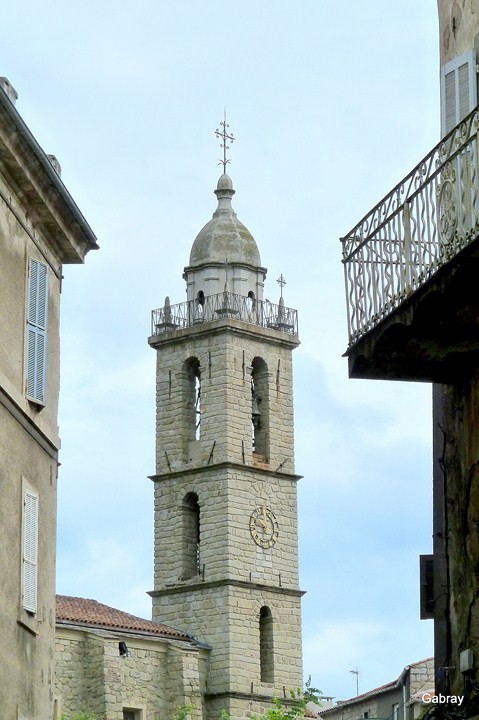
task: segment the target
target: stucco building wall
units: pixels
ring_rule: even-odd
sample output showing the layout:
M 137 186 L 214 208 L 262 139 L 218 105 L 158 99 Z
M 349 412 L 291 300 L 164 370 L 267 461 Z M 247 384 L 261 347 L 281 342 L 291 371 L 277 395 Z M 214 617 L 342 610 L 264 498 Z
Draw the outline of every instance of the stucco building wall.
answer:
M 0 596 L 0 706 L 5 720 L 34 720 L 52 718 L 53 706 L 52 688 L 54 640 L 57 454 L 59 446 L 57 419 L 59 391 L 59 349 L 60 287 L 63 262 L 82 262 L 87 251 L 96 246 L 95 237 L 63 185 L 58 174 L 23 122 L 13 103 L 16 93 L 5 78 L 0 78 L 0 323 L 2 333 L 0 348 L 0 577 L 2 581 Z M 43 328 L 46 354 L 32 352 L 32 343 L 27 364 L 27 312 L 29 276 L 32 262 L 46 281 L 46 292 L 40 291 L 42 308 L 47 307 L 47 328 Z M 35 361 L 45 366 L 45 382 L 40 395 L 27 396 L 27 367 L 32 368 Z M 24 574 L 27 530 L 29 559 L 27 581 Z M 36 382 L 41 375 L 33 372 Z
M 479 28 L 479 5 L 477 0 L 438 0 L 440 56 L 442 65 L 459 55 L 474 47 L 478 50 L 477 36 Z

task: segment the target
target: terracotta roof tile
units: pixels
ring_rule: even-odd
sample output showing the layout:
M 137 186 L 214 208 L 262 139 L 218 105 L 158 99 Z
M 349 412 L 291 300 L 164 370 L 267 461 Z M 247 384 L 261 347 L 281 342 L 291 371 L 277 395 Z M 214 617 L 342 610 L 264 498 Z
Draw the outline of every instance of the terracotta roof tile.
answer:
M 325 714 L 330 710 L 336 710 L 341 706 L 345 704 L 353 704 L 359 701 L 365 700 L 375 695 L 399 686 L 402 674 L 402 672 L 397 680 L 387 683 L 355 697 L 344 700 L 337 701 L 336 705 L 332 708 L 329 708 L 320 712 L 321 716 Z M 404 669 L 407 670 L 425 664 L 435 658 L 428 658 L 411 664 Z
M 68 596 L 56 595 L 56 621 L 61 624 L 71 624 L 86 627 L 109 629 L 114 629 L 121 631 L 137 632 L 158 637 L 167 637 L 182 640 L 191 641 L 191 637 L 180 631 L 153 621 L 140 618 L 100 603 L 95 600 Z
M 398 682 L 399 681 L 395 680 L 354 697 L 350 698 L 346 700 L 339 700 L 334 707 L 328 708 L 320 713 L 322 716 L 329 712 L 329 711 L 338 710 L 338 708 L 346 704 L 351 704 L 365 700 L 372 696 L 376 695 L 398 686 Z

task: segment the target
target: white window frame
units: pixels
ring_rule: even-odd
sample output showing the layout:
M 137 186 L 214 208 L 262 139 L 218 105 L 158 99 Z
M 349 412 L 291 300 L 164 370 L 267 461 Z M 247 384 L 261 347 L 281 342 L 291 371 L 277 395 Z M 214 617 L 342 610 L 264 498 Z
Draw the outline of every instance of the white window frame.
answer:
M 22 596 L 22 607 L 30 613 L 35 614 L 37 610 L 38 582 L 38 530 L 39 508 L 39 494 L 27 485 L 24 484 L 22 496 L 22 580 L 21 588 Z
M 26 329 L 26 393 L 27 399 L 40 405 L 45 405 L 45 389 L 47 345 L 48 295 L 48 265 L 31 257 L 28 266 Z
M 468 114 L 477 106 L 477 81 L 476 58 L 475 50 L 472 48 L 465 53 L 453 59 L 441 67 L 441 133 L 443 137 L 454 128 Z M 448 127 L 447 122 L 448 108 L 446 104 L 446 78 L 450 79 L 454 96 L 453 110 L 454 120 L 453 124 Z M 460 99 L 460 68 L 466 66 L 466 86 L 468 95 L 467 99 L 468 103 L 466 107 L 461 114 Z

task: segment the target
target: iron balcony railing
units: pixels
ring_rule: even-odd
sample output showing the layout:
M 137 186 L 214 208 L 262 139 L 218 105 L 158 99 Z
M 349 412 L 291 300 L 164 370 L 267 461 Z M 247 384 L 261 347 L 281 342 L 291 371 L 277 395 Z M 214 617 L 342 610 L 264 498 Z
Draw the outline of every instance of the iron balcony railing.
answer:
M 479 233 L 479 150 L 478 146 L 479 110 L 475 109 L 452 131 L 415 167 L 413 171 L 382 200 L 341 240 L 345 275 L 349 337 L 350 346 L 373 328 L 427 281 L 437 270 L 471 242 Z
M 158 335 L 163 333 L 225 318 L 231 318 L 252 324 L 275 329 L 297 336 L 298 332 L 298 317 L 297 310 L 285 307 L 281 301 L 278 305 L 271 303 L 267 300 L 261 301 L 226 291 L 213 295 L 204 297 L 200 300 L 193 300 L 173 305 L 169 305 L 168 298 L 163 307 L 152 311 L 152 335 Z

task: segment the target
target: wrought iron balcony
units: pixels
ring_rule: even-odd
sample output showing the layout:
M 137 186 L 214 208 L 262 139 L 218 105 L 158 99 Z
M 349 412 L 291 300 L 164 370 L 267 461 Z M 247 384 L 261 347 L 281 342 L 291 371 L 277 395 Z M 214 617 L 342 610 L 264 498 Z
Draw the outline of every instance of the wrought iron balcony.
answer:
M 422 161 L 341 240 L 345 275 L 349 337 L 349 346 L 353 345 L 391 313 L 443 266 L 474 240 L 479 232 L 479 150 L 478 146 L 479 110 L 476 109 L 438 144 Z
M 170 306 L 167 298 L 163 307 L 152 311 L 152 335 L 158 335 L 184 328 L 225 318 L 229 318 L 264 327 L 272 328 L 296 336 L 298 335 L 298 319 L 297 310 L 285 307 L 283 303 L 277 304 L 271 303 L 267 300 L 261 301 L 229 292 L 224 292 L 204 297 L 201 301 L 197 300 L 188 301 Z

